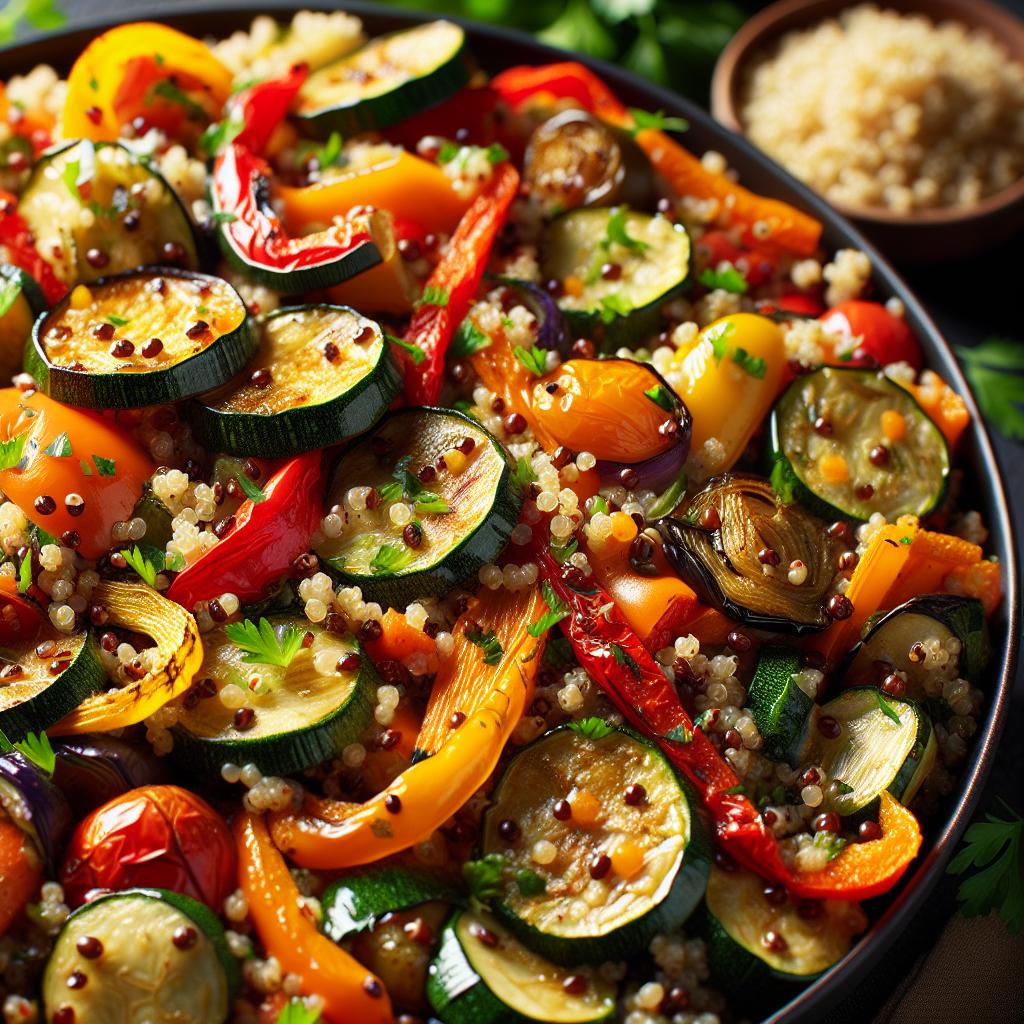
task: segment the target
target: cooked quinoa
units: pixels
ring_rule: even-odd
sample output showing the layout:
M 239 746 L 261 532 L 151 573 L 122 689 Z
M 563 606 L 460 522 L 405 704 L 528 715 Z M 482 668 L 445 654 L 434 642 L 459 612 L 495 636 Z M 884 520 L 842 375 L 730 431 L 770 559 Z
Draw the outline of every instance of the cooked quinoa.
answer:
M 739 117 L 750 139 L 831 201 L 853 207 L 880 207 L 899 212 L 971 205 L 1010 186 L 1024 174 L 1024 66 L 1010 59 L 1000 42 L 981 30 L 971 31 L 955 21 L 936 23 L 919 14 L 906 14 L 863 3 L 809 29 L 789 32 L 771 53 L 763 55 L 750 70 Z

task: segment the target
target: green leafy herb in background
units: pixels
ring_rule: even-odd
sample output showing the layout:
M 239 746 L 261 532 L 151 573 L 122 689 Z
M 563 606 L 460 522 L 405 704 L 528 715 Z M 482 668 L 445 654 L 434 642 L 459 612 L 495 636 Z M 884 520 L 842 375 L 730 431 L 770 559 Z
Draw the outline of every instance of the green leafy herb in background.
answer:
M 975 347 L 957 347 L 956 351 L 963 365 L 985 418 L 1009 439 L 1024 441 L 1024 343 L 1004 338 L 990 338 Z
M 0 10 L 0 43 L 10 42 L 18 31 L 25 26 L 41 31 L 49 31 L 57 29 L 65 24 L 66 17 L 54 0 L 9 0 Z
M 993 911 L 997 912 L 1011 932 L 1018 935 L 1024 932 L 1024 820 L 1003 801 L 999 801 L 1005 811 L 1005 818 L 988 813 L 983 821 L 972 824 L 965 834 L 963 847 L 950 863 L 948 873 L 964 875 L 972 868 L 977 869 L 962 881 L 958 890 L 961 912 L 966 917 L 983 916 Z

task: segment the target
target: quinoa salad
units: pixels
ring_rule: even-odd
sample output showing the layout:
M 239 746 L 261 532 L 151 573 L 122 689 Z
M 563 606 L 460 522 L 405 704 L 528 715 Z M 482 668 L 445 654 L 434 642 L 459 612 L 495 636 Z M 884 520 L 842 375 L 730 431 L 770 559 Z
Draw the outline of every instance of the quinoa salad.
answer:
M 877 292 L 865 253 L 822 248 L 822 224 L 798 209 L 746 190 L 718 152 L 690 153 L 681 120 L 626 107 L 592 71 L 574 61 L 482 74 L 462 28 L 440 20 L 372 39 L 350 14 L 300 12 L 286 25 L 262 16 L 226 40 L 196 39 L 156 23 L 127 23 L 93 39 L 63 78 L 47 65 L 0 83 L 0 376 L 0 627 L 0 1002 L 3 1024 L 521 1024 L 703 1024 L 760 1019 L 847 955 L 926 843 L 927 820 L 949 800 L 986 702 L 987 621 L 1001 601 L 1000 565 L 985 554 L 986 526 L 966 498 L 956 447 L 970 420 L 964 401 L 925 362 L 900 302 Z

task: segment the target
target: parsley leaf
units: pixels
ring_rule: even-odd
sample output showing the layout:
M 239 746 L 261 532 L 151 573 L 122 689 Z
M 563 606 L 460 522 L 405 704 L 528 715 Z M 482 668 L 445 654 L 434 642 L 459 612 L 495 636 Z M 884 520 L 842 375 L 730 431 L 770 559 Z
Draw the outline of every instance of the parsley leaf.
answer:
M 664 734 L 663 738 L 668 741 L 683 744 L 689 744 L 693 739 L 693 732 L 685 725 L 681 723 Z
M 648 248 L 648 243 L 629 235 L 627 229 L 627 216 L 629 211 L 627 207 L 621 206 L 613 209 L 606 228 L 606 238 L 603 244 L 605 248 L 609 248 L 613 244 L 617 244 L 636 252 L 642 252 Z
M 266 500 L 266 496 L 261 487 L 257 484 L 243 471 L 235 479 L 248 500 L 251 500 L 254 504 L 258 504 Z
M 472 897 L 480 903 L 488 903 L 499 895 L 501 889 L 504 871 L 507 863 L 505 857 L 497 853 L 491 853 L 479 859 L 467 861 L 463 866 L 463 876 Z
M 557 595 L 549 582 L 545 581 L 542 588 L 543 596 L 549 610 L 536 622 L 527 627 L 528 634 L 536 639 L 540 637 L 570 614 L 569 606 Z
M 12 40 L 22 21 L 26 22 L 32 27 L 43 32 L 59 28 L 66 23 L 66 17 L 54 0 L 9 0 L 0 11 L 0 43 L 5 43 Z
M 551 544 L 550 549 L 553 555 L 560 564 L 564 564 L 578 549 L 578 541 L 576 537 L 572 537 L 566 544 L 559 545 Z
M 412 456 L 405 456 L 399 460 L 393 473 L 395 484 L 387 484 L 380 490 L 383 498 L 387 492 L 386 500 L 396 500 L 399 494 L 415 502 L 416 512 L 430 514 L 443 514 L 450 511 L 450 506 L 440 495 L 425 488 L 417 476 L 411 473 L 408 468 Z M 399 489 L 396 493 L 394 489 L 396 485 Z
M 44 449 L 44 453 L 50 456 L 57 457 L 68 457 L 73 454 L 71 442 L 66 433 L 62 432 Z
M 629 112 L 633 119 L 634 125 L 631 131 L 633 135 L 642 130 L 670 131 L 683 132 L 689 128 L 689 123 L 683 118 L 666 115 L 661 111 L 651 112 L 636 108 L 630 108 Z
M 513 471 L 513 476 L 520 489 L 524 490 L 531 484 L 537 481 L 538 477 L 532 466 L 530 460 L 525 456 L 520 456 Z
M 116 475 L 116 460 L 106 458 L 93 453 L 92 460 L 100 477 L 112 477 Z
M 302 630 L 292 625 L 287 625 L 279 636 L 270 622 L 265 618 L 260 617 L 258 625 L 248 619 L 227 625 L 224 631 L 229 640 L 244 652 L 242 660 L 247 663 L 274 665 L 287 668 L 301 648 L 304 634 Z
M 28 733 L 22 741 L 12 743 L 6 735 L 0 729 L 0 752 L 9 753 L 16 751 L 20 753 L 31 763 L 48 777 L 52 777 L 55 767 L 55 753 L 46 732 Z
M 538 873 L 529 868 L 523 868 L 516 872 L 515 881 L 521 895 L 525 897 L 531 897 L 545 894 L 547 883 Z
M 241 133 L 245 126 L 245 122 L 238 114 L 232 113 L 226 118 L 218 122 L 211 123 L 200 136 L 198 143 L 199 149 L 209 157 L 214 157 Z
M 963 847 L 952 860 L 947 870 L 952 874 L 963 875 L 972 867 L 980 870 L 963 880 L 958 890 L 961 913 L 966 917 L 980 916 L 996 910 L 1011 933 L 1019 935 L 1024 929 L 1024 820 L 1004 803 L 1006 817 L 996 817 L 993 813 L 986 814 L 985 820 L 971 825 L 965 834 Z
M 716 365 L 724 358 L 728 353 L 728 340 L 735 331 L 735 324 L 731 321 L 724 321 L 704 331 L 704 339 L 711 342 Z
M 440 307 L 446 307 L 449 302 L 449 293 L 443 288 L 428 284 L 424 289 L 420 297 L 414 304 L 417 308 L 423 305 L 432 305 Z
M 644 391 L 645 396 L 661 408 L 669 412 L 674 412 L 674 405 L 669 390 L 660 383 Z
M 621 293 L 615 292 L 604 296 L 600 300 L 600 318 L 603 323 L 610 324 L 619 316 L 626 316 L 633 311 L 634 307 L 630 300 Z
M 486 152 L 486 156 L 489 163 L 495 165 L 509 159 L 509 152 L 500 143 L 494 143 L 487 147 Z
M 22 292 L 21 284 L 17 277 L 15 276 L 8 278 L 0 277 L 0 318 L 6 315 Z
M 164 79 L 156 83 L 153 87 L 153 94 L 161 97 L 179 106 L 184 109 L 189 119 L 200 120 L 205 120 L 208 116 L 205 108 L 191 97 L 173 81 L 169 79 Z
M 542 376 L 546 372 L 547 350 L 534 345 L 528 350 L 518 345 L 513 348 L 514 355 L 530 373 L 536 376 Z
M 766 360 L 762 357 L 755 357 L 750 355 L 744 348 L 737 346 L 732 353 L 732 359 L 739 367 L 750 375 L 758 379 L 764 379 L 766 373 L 767 365 Z
M 20 434 L 8 440 L 0 442 L 0 471 L 16 467 L 21 460 L 28 434 Z
M 31 554 L 27 554 L 22 560 L 18 572 L 18 578 L 17 589 L 19 593 L 26 593 L 32 584 L 32 561 Z
M 483 663 L 491 666 L 499 664 L 505 653 L 495 633 L 491 631 L 484 633 L 480 628 L 465 631 L 465 636 L 468 641 L 483 650 Z
M 880 689 L 875 692 L 876 694 L 879 708 L 887 717 L 897 725 L 901 724 L 900 716 L 893 706 L 887 699 Z
M 404 545 L 382 544 L 369 563 L 370 572 L 374 575 L 382 575 L 398 572 L 410 565 L 414 557 L 414 550 Z
M 110 314 L 105 319 L 112 325 L 116 327 L 127 325 L 131 320 L 112 314 Z
M 582 720 L 568 723 L 568 727 L 573 731 L 589 739 L 597 741 L 616 731 L 603 720 L 597 717 L 590 717 Z
M 455 358 L 465 358 L 491 345 L 491 339 L 468 317 L 461 323 L 456 331 L 449 349 L 450 354 Z
M 640 666 L 629 652 L 628 652 L 620 645 L 616 643 L 609 643 L 609 649 L 618 665 L 625 667 L 635 676 L 640 676 Z
M 748 282 L 740 271 L 731 265 L 723 270 L 717 270 L 709 267 L 704 269 L 699 275 L 699 282 L 710 290 L 720 289 L 735 294 L 745 294 L 749 288 Z
M 314 157 L 320 170 L 336 165 L 343 165 L 345 161 L 342 154 L 343 139 L 340 133 L 336 131 L 330 133 L 326 142 L 321 146 L 314 143 L 306 143 L 300 147 L 300 156 L 305 158 Z
M 276 1024 L 320 1024 L 322 1018 L 319 1010 L 307 1007 L 300 997 L 292 997 L 281 1009 L 276 1020 Z
M 418 346 L 390 334 L 385 335 L 387 341 L 403 350 L 412 360 L 415 365 L 421 364 L 426 358 L 426 353 Z
M 956 347 L 956 352 L 962 363 L 985 417 L 1006 437 L 1013 440 L 1024 441 L 1024 344 L 1005 338 L 990 338 L 977 347 Z
M 157 557 L 148 559 L 136 544 L 133 550 L 122 549 L 120 553 L 132 568 L 150 587 L 154 587 L 157 573 L 163 569 L 163 558 L 158 549 L 154 549 Z

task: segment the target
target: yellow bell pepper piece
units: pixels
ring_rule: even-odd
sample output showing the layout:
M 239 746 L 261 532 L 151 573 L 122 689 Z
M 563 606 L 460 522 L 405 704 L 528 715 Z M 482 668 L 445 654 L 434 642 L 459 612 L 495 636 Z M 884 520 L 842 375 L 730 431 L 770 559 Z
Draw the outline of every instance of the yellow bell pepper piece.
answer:
M 725 458 L 715 471 L 725 471 L 737 461 L 778 395 L 786 362 L 783 332 L 773 320 L 755 314 L 739 313 L 721 318 L 704 329 L 690 349 L 680 349 L 675 358 L 682 363 L 672 384 L 693 417 L 691 451 L 698 454 L 707 440 L 715 437 L 725 448 Z
M 119 136 L 121 126 L 142 110 L 144 97 L 153 86 L 166 82 L 169 87 L 160 102 L 173 103 L 173 89 L 185 94 L 179 102 L 198 104 L 212 120 L 217 118 L 231 91 L 232 75 L 205 43 L 163 25 L 150 22 L 136 22 L 114 28 L 93 40 L 79 56 L 70 72 L 63 118 L 63 132 L 66 138 L 82 138 L 97 141 L 115 141 Z

